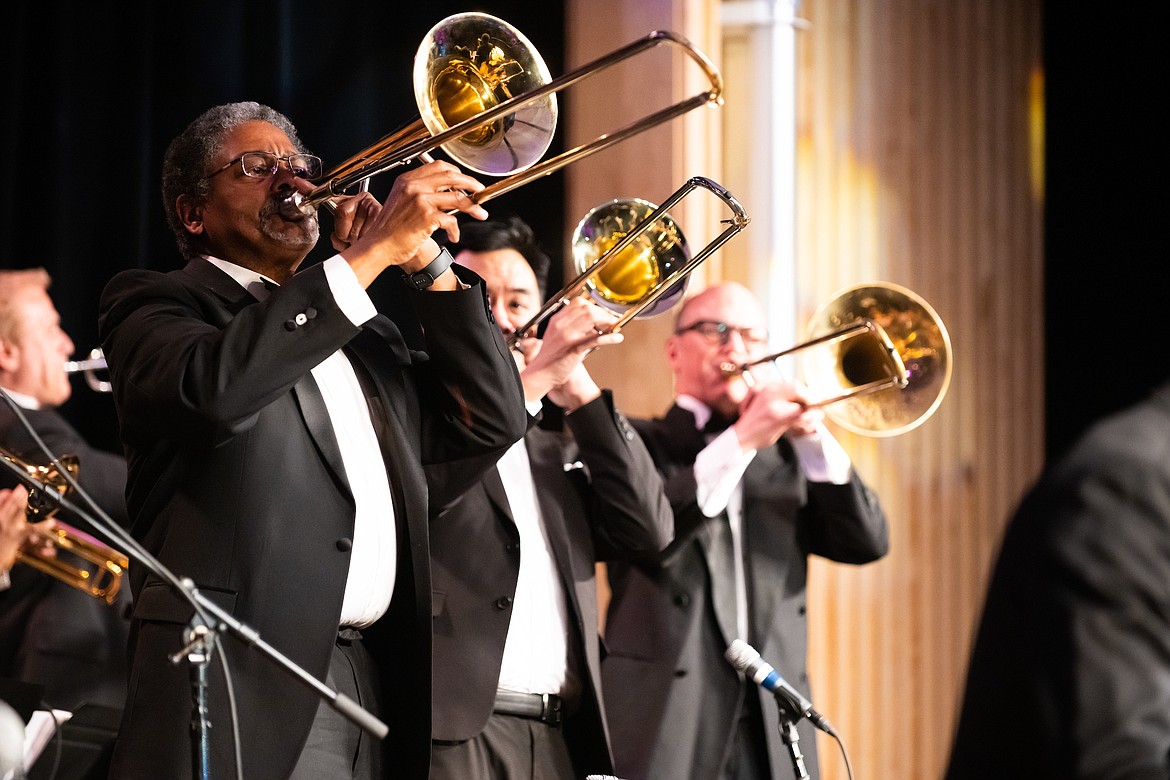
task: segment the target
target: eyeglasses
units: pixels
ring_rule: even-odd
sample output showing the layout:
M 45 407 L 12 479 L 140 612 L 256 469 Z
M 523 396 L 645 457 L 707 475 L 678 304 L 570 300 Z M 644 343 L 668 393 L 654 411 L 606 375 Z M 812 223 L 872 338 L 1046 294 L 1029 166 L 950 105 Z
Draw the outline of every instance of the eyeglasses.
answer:
M 322 172 L 322 160 L 314 155 L 304 154 L 296 154 L 285 156 L 280 156 L 267 152 L 256 151 L 245 153 L 231 160 L 207 176 L 208 180 L 237 163 L 241 165 L 242 171 L 246 176 L 261 178 L 275 176 L 279 169 L 279 163 L 283 161 L 294 176 L 310 180 L 318 178 Z
M 766 329 L 754 327 L 737 327 L 721 321 L 700 320 L 683 327 L 678 328 L 675 332 L 676 336 L 691 331 L 698 333 L 712 344 L 726 345 L 729 341 L 733 332 L 738 333 L 745 346 L 752 347 L 761 346 L 767 343 L 768 335 Z

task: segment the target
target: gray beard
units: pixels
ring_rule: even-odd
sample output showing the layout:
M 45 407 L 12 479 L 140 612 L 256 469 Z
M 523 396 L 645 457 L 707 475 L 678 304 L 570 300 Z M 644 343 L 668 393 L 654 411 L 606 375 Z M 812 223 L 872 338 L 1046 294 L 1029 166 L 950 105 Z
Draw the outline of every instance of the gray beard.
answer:
M 315 246 L 319 238 L 319 224 L 315 213 L 296 221 L 288 221 L 281 216 L 280 199 L 271 199 L 263 206 L 259 216 L 259 226 L 263 235 L 289 247 L 306 248 L 310 249 Z

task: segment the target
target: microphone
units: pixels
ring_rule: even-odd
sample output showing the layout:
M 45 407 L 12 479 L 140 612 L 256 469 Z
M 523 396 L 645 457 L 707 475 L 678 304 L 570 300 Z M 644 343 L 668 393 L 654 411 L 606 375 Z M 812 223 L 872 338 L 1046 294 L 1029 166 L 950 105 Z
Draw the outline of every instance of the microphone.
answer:
M 770 691 L 790 709 L 800 716 L 808 718 L 816 727 L 834 737 L 838 736 L 831 723 L 814 709 L 809 701 L 795 689 L 770 665 L 764 661 L 759 653 L 752 646 L 740 639 L 735 639 L 725 653 L 726 660 L 746 677 Z

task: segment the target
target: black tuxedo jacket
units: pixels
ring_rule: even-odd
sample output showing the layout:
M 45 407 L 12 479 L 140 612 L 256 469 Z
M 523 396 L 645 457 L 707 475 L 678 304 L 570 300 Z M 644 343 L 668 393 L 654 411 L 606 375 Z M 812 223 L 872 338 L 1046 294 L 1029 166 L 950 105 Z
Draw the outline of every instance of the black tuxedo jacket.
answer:
M 720 556 L 713 525 L 726 525 L 726 515 L 706 519 L 698 509 L 693 464 L 706 442 L 691 413 L 674 405 L 665 418 L 634 422 L 663 476 L 675 518 L 675 540 L 661 556 L 634 564 L 616 563 L 608 567 L 613 594 L 606 622 L 606 639 L 610 652 L 602 667 L 618 776 L 632 780 L 718 777 L 734 732 L 744 695 L 767 697 L 757 685 L 747 685 L 722 655 L 737 633 L 733 602 L 724 597 L 734 581 L 730 561 Z M 743 528 L 750 628 L 747 640 L 793 685 L 810 696 L 806 668 L 807 625 L 805 592 L 808 556 L 813 554 L 848 563 L 864 563 L 882 556 L 887 550 L 887 524 L 875 496 L 856 476 L 845 486 L 807 481 L 791 444 L 782 438 L 775 446 L 758 452 L 743 477 Z M 771 701 L 761 701 L 773 778 L 792 777 L 791 760 L 777 732 L 778 710 Z M 802 720 L 800 744 L 812 776 L 816 776 L 814 731 Z
M 126 673 L 125 652 L 128 630 L 129 588 L 125 586 L 112 606 L 27 566 L 18 564 L 11 573 L 11 588 L 0 592 L 0 676 L 43 685 L 43 701 L 52 707 L 73 710 L 87 702 L 120 708 L 125 700 Z M 121 455 L 92 448 L 63 416 L 53 409 L 23 410 L 26 418 L 55 456 L 70 454 L 78 456 L 80 485 L 111 518 L 123 526 L 127 524 L 125 503 L 126 463 Z M 43 464 L 49 461 L 6 403 L 0 402 L 0 446 L 29 463 Z M 62 512 L 57 518 L 108 541 L 78 518 Z M 11 487 L 16 479 L 6 472 L 0 475 L 0 486 Z M 74 503 L 85 504 L 73 496 Z
M 491 316 L 479 277 L 459 271 L 473 286 L 463 291 L 418 293 L 415 300 L 427 340 L 427 354 L 409 353 L 396 327 L 383 317 L 356 328 L 338 309 L 320 265 L 298 273 L 260 303 L 212 264 L 196 259 L 181 270 L 166 274 L 126 271 L 113 278 L 102 296 L 100 326 L 129 464 L 128 504 L 135 534 L 162 563 L 197 586 L 308 672 L 323 680 L 334 645 L 352 546 L 354 506 L 338 446 L 311 369 L 342 346 L 360 375 L 368 373 L 367 401 L 387 466 L 399 539 L 398 574 L 388 614 L 363 632 L 379 664 L 385 690 L 388 762 L 403 777 L 425 777 L 429 754 L 430 694 L 430 615 L 426 485 L 421 465 L 504 448 L 523 434 L 526 424 L 518 374 Z M 134 571 L 135 604 L 128 703 L 114 757 L 114 778 L 186 777 L 191 774 L 188 744 L 190 697 L 187 669 L 167 663 L 167 655 L 178 650 L 191 609 L 169 589 L 139 568 Z M 226 635 L 219 643 L 235 682 L 245 773 L 249 778 L 284 778 L 297 760 L 319 702 L 316 696 L 258 653 Z M 211 666 L 212 764 L 215 775 L 230 776 L 232 748 L 225 691 L 218 663 Z
M 606 394 L 564 418 L 572 436 L 533 427 L 525 437 L 543 520 L 569 608 L 571 665 L 581 686 L 581 697 L 563 727 L 579 775 L 612 772 L 601 687 L 595 563 L 599 560 L 660 551 L 669 543 L 672 532 L 671 514 L 656 469 L 640 439 Z M 480 734 L 493 706 L 523 550 L 499 472 L 494 468 L 432 521 L 434 657 L 433 739 L 465 740 Z
M 966 690 L 947 775 L 948 780 L 975 778 L 1170 778 L 1170 384 L 1165 384 L 1148 399 L 1095 425 L 1029 492 L 1009 525 L 990 585 L 968 672 Z

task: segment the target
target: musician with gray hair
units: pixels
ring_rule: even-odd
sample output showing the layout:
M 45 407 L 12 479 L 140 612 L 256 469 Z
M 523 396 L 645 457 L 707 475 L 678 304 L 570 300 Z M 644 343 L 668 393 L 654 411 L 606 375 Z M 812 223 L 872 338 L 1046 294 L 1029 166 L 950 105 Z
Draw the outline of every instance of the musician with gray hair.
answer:
M 331 238 L 336 255 L 302 270 L 301 264 L 320 236 L 317 215 L 295 207 L 322 174 L 322 161 L 307 151 L 287 118 L 265 105 L 240 102 L 207 110 L 170 143 L 162 170 L 163 206 L 187 265 L 169 273 L 135 270 L 117 274 L 102 295 L 99 326 L 130 469 L 127 497 L 135 535 L 167 568 L 185 577 L 303 669 L 387 722 L 389 734 L 381 743 L 319 700 L 317 694 L 234 637 L 220 636 L 215 649 L 234 681 L 234 712 L 220 664 L 209 667 L 210 767 L 213 776 L 233 776 L 237 751 L 247 778 L 379 778 L 384 758 L 397 777 L 426 778 L 430 743 L 430 585 L 428 551 L 428 498 L 422 464 L 470 458 L 505 448 L 523 434 L 526 421 L 516 368 L 493 322 L 479 277 L 455 266 L 430 236 L 440 227 L 457 239 L 456 211 L 487 216 L 468 196 L 483 186 L 448 163 L 433 162 L 399 174 L 383 204 L 369 194 L 338 198 Z M 132 628 L 130 692 L 112 763 L 116 779 L 191 776 L 189 670 L 167 659 L 182 648 L 192 609 L 171 587 L 139 567 L 131 575 L 136 602 Z M 385 271 L 398 276 L 411 289 L 409 302 L 425 336 L 425 353 L 409 350 L 397 326 L 376 311 L 365 289 Z

